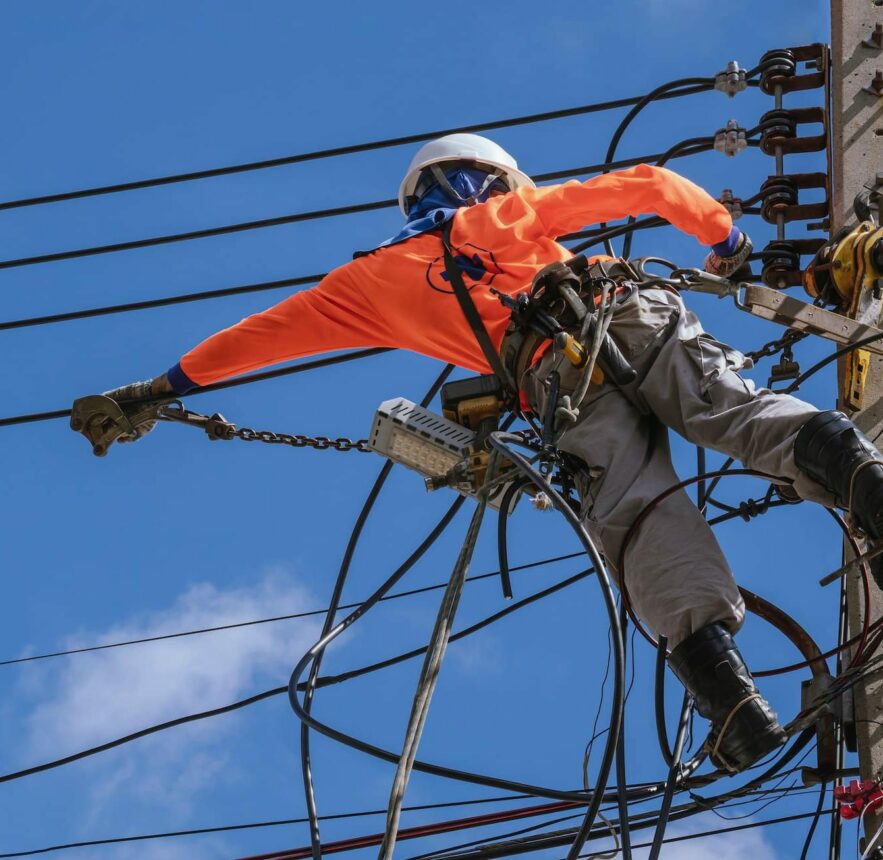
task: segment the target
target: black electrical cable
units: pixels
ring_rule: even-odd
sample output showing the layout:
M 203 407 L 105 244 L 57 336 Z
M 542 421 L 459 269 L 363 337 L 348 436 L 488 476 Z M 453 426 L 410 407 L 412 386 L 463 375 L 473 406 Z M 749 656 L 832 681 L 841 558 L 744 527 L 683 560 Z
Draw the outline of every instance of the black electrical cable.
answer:
M 121 242 L 48 253 L 0 261 L 0 270 L 9 269 L 153 247 L 310 221 L 362 213 L 396 207 L 396 199 L 386 199 L 307 211 L 172 234 L 168 234 Z M 594 173 L 606 168 L 616 169 L 659 159 L 660 153 L 606 163 L 595 164 L 538 174 L 534 177 L 535 181 L 540 182 Z
M 606 162 L 613 161 L 616 151 L 624 133 L 635 118 L 652 102 L 684 87 L 699 88 L 694 91 L 701 92 L 711 90 L 714 86 L 715 81 L 714 77 L 694 77 L 673 80 L 659 85 L 637 102 L 622 119 L 612 135 L 605 157 Z M 607 255 L 613 257 L 617 256 L 609 239 L 605 239 L 604 244 Z M 606 223 L 601 226 L 606 227 Z
M 454 133 L 468 133 L 492 130 L 594 113 L 633 105 L 646 97 L 636 96 L 500 120 L 396 137 L 382 140 L 336 147 L 258 161 L 102 186 L 0 202 L 0 211 L 11 209 L 135 190 L 259 170 L 417 143 Z M 703 90 L 689 90 L 658 96 L 659 99 L 675 98 Z
M 714 148 L 714 136 L 702 136 L 685 140 L 673 146 L 656 162 L 656 167 L 663 167 L 678 151 L 690 149 L 694 152 L 701 151 L 707 151 Z M 634 231 L 630 231 L 625 236 L 621 256 L 627 260 L 630 256 Z M 635 216 L 629 216 L 627 224 L 634 224 L 636 220 Z
M 806 371 L 801 374 L 782 392 L 788 394 L 792 393 L 809 378 L 814 375 L 829 364 L 852 351 L 863 347 L 880 340 L 883 336 L 878 333 L 848 344 L 813 365 Z
M 238 376 L 230 380 L 196 388 L 187 393 L 187 397 L 210 392 L 282 377 L 395 351 L 390 348 L 378 347 L 368 349 L 356 350 L 324 358 L 306 361 L 274 370 L 266 371 Z M 0 428 L 63 418 L 71 416 L 71 408 L 0 418 Z
M 156 732 L 179 725 L 233 711 L 286 691 L 286 687 L 278 687 L 223 707 L 171 720 L 58 760 L 0 777 L 0 782 L 7 781 L 51 769 L 104 751 Z M 420 762 L 418 768 L 434 774 L 462 780 L 536 795 L 568 800 L 584 800 L 586 795 L 576 792 L 564 792 L 483 776 L 479 774 L 472 775 L 467 773 Z M 310 722 L 314 727 L 337 740 L 361 750 L 394 761 L 395 755 L 345 735 L 325 726 Z M 496 620 L 515 610 L 512 606 L 491 617 Z M 470 628 L 471 633 L 491 622 L 486 620 Z M 535 595 L 522 602 L 532 602 L 539 598 Z M 364 666 L 362 670 L 354 670 L 359 674 L 365 674 Z M 558 590 L 564 584 L 558 584 L 553 590 Z M 467 635 L 462 631 L 457 638 Z M 585 574 L 578 574 L 578 579 Z
M 380 492 L 388 477 L 393 465 L 393 461 L 387 461 L 382 468 L 365 501 L 350 535 L 338 572 L 320 638 L 326 638 L 333 627 L 352 560 L 364 527 Z M 305 723 L 300 724 L 300 752 L 302 777 L 309 821 L 310 837 L 314 860 L 321 860 L 321 849 L 317 810 L 312 781 L 309 729 Z M 316 683 L 324 653 L 323 649 L 315 654 L 310 667 L 310 672 L 304 693 L 304 711 L 310 713 Z M 427 407 L 453 370 L 453 364 L 447 364 L 421 400 L 421 406 Z M 371 598 L 351 613 L 350 619 L 369 608 Z M 415 563 L 434 541 L 434 536 L 421 552 L 413 558 Z M 456 502 L 449 512 L 453 516 L 459 506 Z
M 176 295 L 163 298 L 131 302 L 33 317 L 22 318 L 0 322 L 0 331 L 29 327 L 157 308 L 193 302 L 253 293 L 296 286 L 315 285 L 325 277 L 325 273 L 298 277 Z
M 594 571 L 590 569 L 582 571 L 517 601 L 508 604 L 496 612 L 450 636 L 450 642 L 452 643 L 472 635 L 504 618 L 518 610 L 558 592 L 589 576 Z M 392 657 L 334 675 L 317 678 L 316 688 L 322 688 L 337 684 L 399 664 L 423 655 L 427 649 L 425 645 Z M 298 690 L 303 690 L 305 686 L 304 682 L 298 685 Z
M 162 298 L 138 301 L 4 321 L 0 321 L 0 331 L 13 330 L 23 328 L 152 309 L 188 303 L 299 286 L 314 286 L 326 277 L 327 273 L 316 274 L 175 295 Z M 611 238 L 631 231 L 669 225 L 664 219 L 655 216 L 638 221 L 635 225 L 622 225 L 607 231 L 590 230 L 574 233 L 559 237 L 558 242 L 570 241 L 579 238 L 593 238 L 593 245 L 609 234 Z
M 701 803 L 696 801 L 677 807 L 669 816 L 670 821 L 681 820 L 711 807 L 719 805 L 764 783 L 774 776 L 804 748 L 814 736 L 814 729 L 810 728 L 800 733 L 790 747 L 786 748 L 763 773 L 740 788 L 711 798 L 701 798 Z M 498 857 L 506 857 L 528 852 L 560 847 L 570 844 L 576 830 L 572 828 L 563 831 L 519 841 L 512 841 L 485 846 L 481 851 L 446 855 L 446 860 L 491 860 Z M 640 816 L 633 819 L 630 825 L 633 829 L 641 829 L 656 825 L 657 816 L 652 815 L 645 819 Z M 593 839 L 604 837 L 608 832 L 607 827 L 597 827 L 592 834 Z M 648 847 L 652 842 L 645 845 L 634 845 L 633 848 Z M 712 776 L 699 779 L 716 778 Z
M 711 830 L 695 833 L 685 834 L 666 838 L 662 841 L 666 844 L 677 843 L 710 836 L 756 828 L 775 824 L 786 823 L 804 819 L 813 816 L 814 812 L 787 816 L 725 828 Z M 581 860 L 588 860 L 593 857 L 598 857 L 597 853 L 582 855 Z M 651 846 L 650 841 L 634 846 L 638 848 L 645 848 Z M 603 832 L 599 832 L 599 836 L 603 836 Z
M 497 532 L 498 559 L 502 592 L 505 599 L 509 600 L 513 596 L 508 559 L 507 530 L 509 516 L 511 512 L 512 504 L 520 490 L 529 483 L 526 478 L 520 481 L 512 482 L 501 499 L 498 513 Z
M 757 828 L 768 824 L 785 823 L 814 816 L 814 811 L 804 814 L 798 813 L 773 819 L 728 827 L 663 838 L 663 843 L 666 844 L 717 835 L 721 833 Z M 479 851 L 468 853 L 455 853 L 455 847 L 412 857 L 408 860 L 459 860 L 466 860 L 466 858 L 481 858 L 485 856 Z M 619 820 L 613 820 L 608 826 L 598 825 L 592 835 L 592 841 L 609 836 L 612 830 L 618 830 Z M 609 854 L 608 848 L 600 851 L 581 855 L 580 860 L 589 860 L 589 858 L 601 858 Z M 645 818 L 635 826 L 642 829 L 652 826 L 656 823 L 656 818 Z M 651 847 L 651 841 L 634 845 L 635 849 Z M 503 840 L 510 834 L 505 834 Z
M 0 660 L 0 666 L 12 665 L 136 645 L 215 632 L 326 614 L 327 608 L 239 622 L 117 642 L 4 660 Z M 509 567 L 510 572 L 521 571 L 582 556 L 582 552 L 576 552 Z M 381 602 L 408 597 L 443 589 L 447 584 L 445 582 L 390 594 L 382 598 Z M 500 576 L 500 570 L 481 574 L 467 577 L 467 581 L 476 582 Z M 350 609 L 358 607 L 363 601 L 341 605 L 337 609 Z
M 575 254 L 581 253 L 593 246 L 617 237 L 639 230 L 656 228 L 669 225 L 668 221 L 658 216 L 650 216 L 632 223 L 623 224 L 600 231 L 591 231 L 591 235 L 583 242 L 569 247 L 570 251 Z
M 827 783 L 822 782 L 820 787 L 818 804 L 815 815 L 812 819 L 810 825 L 800 856 L 799 860 L 807 860 L 809 851 L 815 832 L 823 811 L 824 802 L 827 791 Z
M 623 793 L 617 793 L 617 804 L 620 826 L 620 848 L 622 855 L 622 860 L 632 860 L 631 840 L 627 802 Z M 620 721 L 620 727 L 615 754 L 615 762 L 616 782 L 617 786 L 627 785 L 626 752 L 625 745 L 626 741 L 625 700 L 623 706 L 623 711 Z M 625 638 L 628 627 L 628 617 L 624 606 L 621 606 L 619 612 L 619 621 L 621 636 Z M 632 672 L 637 671 L 634 662 L 634 651 L 632 651 Z
M 270 698 L 285 692 L 286 687 L 277 687 L 221 707 L 181 717 L 151 726 L 105 743 L 61 758 L 17 771 L 0 775 L 0 783 L 8 782 L 60 767 L 92 756 L 126 744 L 149 735 L 188 723 L 232 712 Z
M 325 639 L 316 643 L 304 656 L 295 668 L 289 682 L 289 700 L 295 713 L 313 729 L 336 741 L 391 763 L 398 763 L 398 755 L 340 731 L 315 719 L 312 715 L 304 712 L 296 695 L 300 677 L 312 659 L 312 653 L 325 647 L 339 632 L 342 622 Z M 585 801 L 587 796 L 580 792 L 569 792 L 521 783 L 480 774 L 461 771 L 417 760 L 414 764 L 414 769 L 440 776 L 515 791 L 524 791 L 531 794 L 555 799 Z M 601 796 L 596 791 L 589 809 L 601 802 Z M 395 579 L 395 575 L 374 594 L 380 595 Z M 614 708 L 617 715 L 621 710 L 622 691 L 620 687 L 619 696 L 619 709 Z M 513 452 L 512 456 L 523 462 L 523 458 Z M 508 437 L 521 443 L 521 437 Z M 555 493 L 553 501 L 560 497 Z M 623 643 L 619 642 L 620 650 Z
M 654 705 L 657 736 L 661 753 L 666 765 L 671 767 L 674 761 L 672 751 L 668 741 L 665 719 L 665 700 L 664 696 L 665 684 L 665 674 L 667 663 L 667 637 L 660 635 L 657 642 L 655 664 Z
M 0 331 L 5 331 L 116 314 L 141 311 L 195 302 L 255 293 L 298 286 L 315 286 L 328 274 L 317 274 L 175 295 L 162 298 L 130 302 L 4 321 L 0 321 Z M 559 243 L 578 239 L 592 239 L 583 248 L 596 244 L 605 238 L 613 238 L 634 231 L 669 225 L 667 220 L 653 216 L 638 221 L 634 224 L 621 225 L 606 231 L 592 230 L 575 232 L 558 238 Z M 570 248 L 576 253 L 580 248 Z M 753 211 L 745 209 L 748 215 Z
M 691 695 L 685 691 L 675 743 L 663 798 L 648 860 L 657 860 L 660 854 L 674 793 L 679 781 L 681 766 L 681 759 L 692 709 Z
M 225 706 L 181 717 L 152 726 L 111 741 L 68 756 L 18 771 L 0 775 L 0 783 L 11 781 L 65 765 L 125 744 L 148 735 L 187 723 L 231 712 L 286 692 L 288 688 L 284 686 L 271 689 Z M 439 522 L 421 544 L 391 578 L 397 581 L 429 548 L 442 533 L 464 502 L 465 497 L 459 497 L 448 510 Z M 372 605 L 378 601 L 380 595 L 376 592 L 364 605 L 362 613 L 371 607 L 367 604 L 373 599 Z M 353 620 L 360 614 L 358 609 L 347 618 Z
M 840 584 L 837 643 L 839 647 L 835 659 L 835 677 L 839 677 L 844 671 L 843 659 L 844 653 L 843 649 L 847 639 L 849 626 L 848 613 L 847 578 L 842 576 Z M 842 821 L 839 814 L 832 816 L 829 832 L 828 860 L 839 860 L 842 834 Z M 835 759 L 834 766 L 836 770 L 842 769 L 844 765 L 846 749 L 846 734 L 842 720 L 835 722 L 834 728 L 835 738 Z M 833 805 L 836 810 L 837 802 L 834 797 Z
M 492 841 L 510 839 L 567 821 L 580 817 L 583 813 L 577 812 L 551 819 L 535 824 L 487 837 L 479 838 L 448 846 L 441 851 L 433 851 L 422 854 L 413 855 L 407 860 L 432 860 L 444 857 L 446 853 L 467 848 L 475 848 Z
M 117 747 L 154 733 L 188 723 L 228 713 L 286 692 L 288 687 L 284 686 L 271 689 L 223 707 L 196 713 L 155 725 L 107 743 L 37 766 L 0 777 L 0 783 L 24 777 L 55 768 Z M 466 628 L 451 636 L 451 642 L 466 638 L 522 608 L 560 591 L 588 576 L 592 571 L 583 571 L 518 601 Z M 404 662 L 423 653 L 427 649 L 423 647 L 396 656 L 392 658 L 332 676 L 318 676 L 316 689 L 335 684 Z M 525 785 L 522 794 L 534 796 L 533 786 Z M 572 793 L 568 800 L 585 800 L 585 795 Z M 451 521 L 450 510 L 444 519 L 445 525 Z M 306 681 L 299 684 L 299 690 L 306 689 Z
M 59 851 L 88 847 L 99 847 L 109 845 L 156 840 L 169 839 L 254 829 L 260 829 L 308 823 L 308 818 L 295 818 L 222 825 L 174 831 L 167 831 L 56 844 L 33 849 L 0 854 L 0 860 L 42 855 Z M 494 797 L 416 805 L 405 807 L 406 811 L 423 811 L 485 804 L 527 799 L 530 795 L 514 794 Z M 322 820 L 334 821 L 384 815 L 385 809 L 330 814 L 321 816 Z M 419 856 L 429 858 L 436 856 L 437 852 Z M 447 851 L 459 846 L 450 846 Z M 793 792 L 794 796 L 804 792 Z M 544 822 L 547 827 L 552 822 Z M 744 800 L 738 803 L 745 803 L 750 801 Z M 729 804 L 727 808 L 738 804 Z
M 614 681 L 608 733 L 591 800 L 568 853 L 568 860 L 576 860 L 589 834 L 600 807 L 618 743 L 624 708 L 625 684 L 625 651 L 616 603 L 604 562 L 587 531 L 585 526 L 566 501 L 544 477 L 538 473 L 522 455 L 511 448 L 506 442 L 522 445 L 524 441 L 520 437 L 498 433 L 491 433 L 487 443 L 513 464 L 515 468 L 531 481 L 550 498 L 554 506 L 563 516 L 580 541 L 595 570 L 595 576 L 600 588 L 612 633 Z
M 0 853 L 0 859 L 35 856 L 70 849 L 166 839 L 254 829 L 259 829 L 308 823 L 308 818 L 294 818 L 214 826 L 174 831 L 159 832 L 57 844 L 34 849 L 5 853 Z M 406 811 L 421 811 L 502 802 L 512 800 L 526 799 L 528 795 L 506 795 L 495 797 L 417 805 L 405 807 Z M 322 820 L 332 821 L 384 815 L 386 809 L 330 814 L 321 816 Z
M 333 626 L 335 618 L 342 596 L 342 592 L 355 550 L 365 524 L 378 496 L 390 473 L 393 465 L 393 461 L 387 461 L 380 471 L 365 501 L 350 535 L 337 576 L 323 626 L 321 636 L 325 637 Z M 318 813 L 315 800 L 312 778 L 309 729 L 303 722 L 300 726 L 300 747 L 301 771 L 308 816 L 310 838 L 314 860 L 321 860 L 321 851 Z M 311 706 L 323 654 L 319 652 L 312 663 L 309 676 L 304 693 L 304 707 L 308 713 Z M 438 388 L 453 366 L 447 365 L 438 381 Z M 352 612 L 359 612 L 358 608 Z

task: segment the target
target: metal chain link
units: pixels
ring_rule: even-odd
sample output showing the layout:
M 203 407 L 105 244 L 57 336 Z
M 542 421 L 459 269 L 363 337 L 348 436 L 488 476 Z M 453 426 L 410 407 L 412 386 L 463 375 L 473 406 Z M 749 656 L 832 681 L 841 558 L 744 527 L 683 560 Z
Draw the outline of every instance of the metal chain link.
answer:
M 750 359 L 755 362 L 762 358 L 773 356 L 780 352 L 789 348 L 795 343 L 807 337 L 809 332 L 787 329 L 782 337 L 764 344 L 761 348 L 752 352 L 744 352 L 745 357 Z
M 312 437 L 300 434 L 277 433 L 266 430 L 259 431 L 246 427 L 241 427 L 232 430 L 225 438 L 238 438 L 244 441 L 288 445 L 295 448 L 311 448 L 315 450 L 332 450 L 346 452 L 354 450 L 363 453 L 371 453 L 367 439 L 354 440 L 344 437 L 333 439 L 323 436 Z
M 311 436 L 300 434 L 277 433 L 269 430 L 258 430 L 248 427 L 238 427 L 219 414 L 208 416 L 193 412 L 184 408 L 179 400 L 160 410 L 158 418 L 201 428 L 211 440 L 230 440 L 236 438 L 248 442 L 262 442 L 268 444 L 287 445 L 294 448 L 310 448 L 314 450 L 333 450 L 343 452 L 356 451 L 362 453 L 372 453 L 368 439 L 353 440 L 346 437 L 331 438 L 324 436 Z M 537 438 L 531 430 L 515 431 L 525 442 L 530 443 Z

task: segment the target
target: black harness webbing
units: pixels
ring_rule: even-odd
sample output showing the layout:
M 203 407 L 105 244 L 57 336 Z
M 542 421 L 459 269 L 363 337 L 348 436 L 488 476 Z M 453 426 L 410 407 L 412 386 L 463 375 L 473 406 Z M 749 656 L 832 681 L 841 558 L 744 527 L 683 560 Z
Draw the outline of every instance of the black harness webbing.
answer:
M 455 296 L 466 319 L 492 371 L 498 378 L 509 396 L 515 395 L 517 403 L 517 388 L 507 372 L 497 351 L 494 347 L 488 332 L 464 282 L 461 271 L 456 263 L 450 241 L 453 218 L 443 225 L 441 237 L 444 249 L 445 269 Z

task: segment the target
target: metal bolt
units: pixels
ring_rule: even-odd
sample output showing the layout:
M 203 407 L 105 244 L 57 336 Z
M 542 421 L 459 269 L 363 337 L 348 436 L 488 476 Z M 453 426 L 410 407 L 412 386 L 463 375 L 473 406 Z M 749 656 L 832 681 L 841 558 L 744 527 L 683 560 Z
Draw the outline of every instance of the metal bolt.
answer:
M 864 87 L 863 90 L 877 96 L 883 96 L 883 70 L 877 69 L 873 79 L 870 84 Z
M 747 147 L 746 130 L 740 126 L 734 118 L 728 121 L 726 128 L 716 131 L 714 138 L 714 150 L 720 152 L 731 158 Z M 881 80 L 881 87 L 883 87 L 883 80 Z
M 868 38 L 862 41 L 862 44 L 866 47 L 879 50 L 883 47 L 883 23 L 879 22 L 875 25 L 874 29 Z
M 729 97 L 733 97 L 736 93 L 744 91 L 747 87 L 747 74 L 746 70 L 741 68 L 737 60 L 733 60 L 728 62 L 727 68 L 719 73 L 715 76 L 715 89 L 726 93 Z

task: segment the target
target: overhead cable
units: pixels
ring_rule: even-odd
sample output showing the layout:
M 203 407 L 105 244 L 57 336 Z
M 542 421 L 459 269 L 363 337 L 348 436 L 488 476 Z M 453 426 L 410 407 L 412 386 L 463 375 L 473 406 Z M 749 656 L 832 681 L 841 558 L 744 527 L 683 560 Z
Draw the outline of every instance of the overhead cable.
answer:
M 274 370 L 242 375 L 226 381 L 196 388 L 187 393 L 187 397 L 277 378 L 356 360 L 394 351 L 393 349 L 379 347 L 352 351 L 324 358 L 302 362 Z M 63 418 L 71 416 L 71 408 L 0 418 L 0 428 Z
M 157 299 L 139 301 L 19 319 L 0 322 L 0 331 L 36 326 L 101 316 L 156 308 L 192 302 L 259 292 L 296 286 L 314 285 L 323 279 L 327 273 L 322 273 L 211 290 L 183 294 Z
M 184 232 L 150 237 L 122 242 L 74 249 L 0 261 L 0 270 L 43 264 L 138 249 L 250 231 L 291 224 L 380 210 L 397 206 L 397 199 L 386 199 L 302 212 Z M 657 160 L 665 153 L 657 153 L 612 162 L 589 165 L 534 175 L 534 180 L 541 182 L 595 173 L 605 169 L 617 169 Z M 692 153 L 688 151 L 674 156 L 681 157 Z
M 314 616 L 327 613 L 327 608 L 226 624 L 135 639 L 8 659 L 0 661 L 0 666 L 11 665 L 80 654 L 197 635 Z M 510 567 L 510 571 L 521 571 L 582 556 L 582 552 L 575 552 Z M 421 594 L 444 588 L 447 583 L 438 583 L 433 585 L 397 592 L 384 596 L 380 601 L 387 601 Z M 467 577 L 468 583 L 499 577 L 500 570 Z M 361 605 L 361 601 L 354 603 L 341 605 L 338 609 L 351 609 Z
M 314 646 L 309 675 L 303 691 L 304 710 L 308 714 L 311 709 L 325 648 L 333 638 L 336 617 L 351 564 L 361 538 L 364 527 L 391 472 L 393 461 L 387 461 L 381 469 L 364 502 L 350 534 L 336 577 L 321 633 L 319 646 Z M 311 739 L 306 724 L 300 723 L 300 750 L 301 776 L 307 810 L 311 850 L 316 860 L 321 860 L 319 818 L 313 785 L 311 762 Z M 463 501 L 461 496 L 449 510 L 447 515 L 407 560 L 387 581 L 347 617 L 337 628 L 342 630 L 383 597 L 397 577 L 401 577 L 432 545 L 455 514 Z M 422 407 L 428 406 L 453 370 L 453 364 L 446 364 L 420 401 Z
M 0 783 L 12 781 L 69 764 L 129 743 L 152 734 L 185 724 L 211 718 L 238 710 L 287 692 L 287 685 L 269 689 L 227 705 L 187 715 L 150 726 L 113 740 L 52 761 L 0 776 Z M 452 635 L 450 641 L 458 641 L 471 635 L 522 608 L 563 589 L 586 577 L 588 572 L 584 571 L 507 606 L 488 617 Z M 345 672 L 335 676 L 319 677 L 316 686 L 335 684 L 411 659 L 424 653 L 426 649 L 422 647 L 383 661 Z M 445 528 L 462 503 L 462 496 L 445 515 L 430 535 L 412 556 L 419 557 Z M 516 789 L 507 787 L 509 783 L 501 782 L 499 787 L 505 790 L 521 790 L 532 786 L 520 786 Z M 580 797 L 571 793 L 562 793 L 561 799 L 574 800 Z M 303 690 L 305 683 L 297 688 Z
M 455 133 L 470 133 L 493 130 L 600 112 L 629 106 L 639 102 L 646 96 L 635 96 L 517 117 L 412 134 L 375 141 L 329 148 L 274 158 L 115 184 L 0 202 L 0 211 L 37 205 L 109 194 L 241 173 L 412 144 Z M 664 95 L 656 98 L 672 98 L 703 91 L 707 87 L 699 87 Z
M 64 843 L 33 849 L 0 854 L 0 860 L 41 855 L 57 851 L 135 842 L 175 838 L 254 829 L 261 829 L 307 823 L 308 818 L 289 818 L 213 826 L 173 831 L 159 832 Z M 528 795 L 518 794 L 509 794 L 494 797 L 406 806 L 403 811 L 421 811 L 487 804 L 516 800 L 527 799 Z M 321 819 L 329 821 L 345 820 L 386 814 L 384 809 L 376 809 L 323 815 Z

